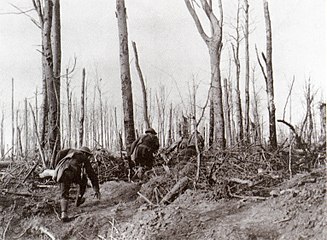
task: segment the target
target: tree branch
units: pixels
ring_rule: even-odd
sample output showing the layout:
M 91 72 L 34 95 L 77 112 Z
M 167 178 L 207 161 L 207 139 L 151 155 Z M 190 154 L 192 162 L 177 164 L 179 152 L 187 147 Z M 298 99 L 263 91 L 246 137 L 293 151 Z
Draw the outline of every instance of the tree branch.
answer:
M 199 32 L 201 36 L 207 44 L 210 40 L 210 39 L 204 31 L 200 21 L 195 11 L 190 2 L 190 0 L 184 0 L 189 12 L 190 12 L 191 15 Z
M 19 12 L 15 14 L 22 14 L 28 17 L 37 27 L 41 29 L 41 27 L 39 23 L 31 16 L 28 14 L 26 13 L 32 11 L 30 10 L 24 11 L 18 7 L 13 4 L 9 4 L 14 8 L 17 9 Z

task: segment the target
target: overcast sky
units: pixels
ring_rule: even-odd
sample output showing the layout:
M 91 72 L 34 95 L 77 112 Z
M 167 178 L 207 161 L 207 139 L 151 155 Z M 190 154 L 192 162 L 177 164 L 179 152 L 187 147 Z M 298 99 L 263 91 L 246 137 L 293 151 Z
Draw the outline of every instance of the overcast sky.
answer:
M 170 93 L 169 101 L 181 101 L 176 89 L 180 89 L 183 96 L 187 97 L 187 83 L 193 79 L 200 84 L 199 102 L 204 102 L 210 79 L 210 68 L 208 51 L 196 28 L 183 0 L 126 0 L 128 19 L 129 40 L 137 43 L 142 70 L 149 87 L 156 89 L 161 85 L 165 85 Z M 281 119 L 282 113 L 293 75 L 296 76 L 293 101 L 294 109 L 304 110 L 302 104 L 304 84 L 308 78 L 318 91 L 318 99 L 325 96 L 324 88 L 326 79 L 326 0 L 273 0 L 269 4 L 273 31 L 273 60 L 277 117 Z M 73 57 L 77 56 L 77 66 L 72 81 L 78 97 L 81 77 L 81 69 L 85 66 L 89 82 L 99 78 L 103 79 L 104 96 L 114 105 L 120 107 L 120 90 L 117 22 L 115 15 L 115 0 L 61 0 L 62 46 L 62 70 L 72 65 Z M 41 82 L 41 57 L 38 51 L 40 42 L 40 31 L 25 15 L 4 14 L 0 16 L 0 76 L 1 80 L 0 97 L 0 109 L 10 113 L 11 78 L 15 78 L 15 98 L 17 103 L 27 97 L 33 97 L 36 87 L 40 90 Z M 257 64 L 254 47 L 255 43 L 260 51 L 265 51 L 265 30 L 262 0 L 249 0 L 252 32 L 250 36 L 251 68 Z M 230 42 L 229 34 L 234 33 L 231 24 L 235 19 L 237 0 L 223 0 L 224 14 L 224 44 L 222 62 L 222 77 L 226 77 L 228 73 Z M 32 7 L 31 0 L 0 0 L 0 13 L 8 13 L 17 11 L 9 4 L 11 3 L 25 10 Z M 131 45 L 130 46 L 130 57 L 135 101 L 140 101 L 140 86 L 135 70 Z M 260 69 L 256 66 L 256 78 L 259 89 L 264 83 Z M 242 60 L 244 51 L 242 44 L 241 55 Z M 241 72 L 243 82 L 244 72 L 242 67 Z M 263 87 L 261 96 L 265 96 Z M 294 116 L 300 112 L 295 110 Z

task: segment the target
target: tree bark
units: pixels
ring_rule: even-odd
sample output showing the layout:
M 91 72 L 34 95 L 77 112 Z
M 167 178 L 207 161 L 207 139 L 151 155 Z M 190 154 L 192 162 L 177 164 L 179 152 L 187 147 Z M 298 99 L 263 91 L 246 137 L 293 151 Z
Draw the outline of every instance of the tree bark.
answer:
M 320 124 L 321 122 L 320 131 L 320 138 L 321 142 L 326 142 L 326 103 L 321 102 L 319 105 L 320 115 Z
M 60 11 L 60 0 L 52 0 L 52 6 L 51 29 L 51 46 L 53 61 L 53 88 L 52 86 L 54 92 L 55 102 L 53 102 L 53 107 L 57 110 L 55 114 L 50 111 L 50 116 L 53 116 L 54 123 L 50 125 L 54 130 L 54 135 L 52 141 L 56 141 L 53 147 L 51 145 L 52 155 L 55 156 L 59 150 L 61 146 L 60 127 L 60 111 L 61 113 L 60 104 L 60 97 L 61 65 L 61 34 Z
M 84 96 L 85 90 L 85 78 L 86 74 L 85 72 L 85 68 L 83 68 L 82 75 L 81 95 L 81 113 L 80 118 L 79 135 L 79 146 L 82 147 L 83 145 L 84 127 L 84 123 L 85 107 L 84 102 L 85 104 L 85 94 Z
M 68 71 L 68 67 L 66 70 L 66 89 L 67 107 L 67 137 L 68 147 L 71 147 L 72 141 L 71 142 L 72 134 L 72 93 L 70 90 L 70 83 Z
M 225 107 L 224 114 L 226 126 L 225 128 L 226 132 L 226 142 L 227 146 L 231 146 L 232 144 L 232 140 L 231 123 L 230 107 L 229 102 L 230 102 L 229 97 L 230 99 L 228 88 L 228 83 L 227 78 L 224 78 L 224 86 L 223 84 L 225 94 L 224 95 L 224 105 Z
M 53 8 L 51 0 L 45 0 L 44 5 L 43 18 L 44 22 L 43 29 L 43 44 L 44 48 L 43 55 L 45 59 L 44 65 L 45 77 L 47 85 L 47 90 L 49 110 L 48 114 L 49 124 L 49 128 L 48 132 L 49 138 L 49 147 L 51 158 L 52 160 L 55 156 L 58 142 L 59 130 L 59 122 L 57 118 L 58 116 L 58 102 L 56 90 L 55 85 L 55 79 L 53 69 L 54 69 L 52 48 L 51 41 L 52 12 L 52 8 Z
M 244 119 L 244 125 L 245 138 L 246 142 L 250 142 L 250 119 L 249 115 L 250 109 L 250 104 L 249 83 L 250 77 L 249 73 L 250 69 L 249 64 L 249 17 L 249 7 L 248 0 L 244 0 L 245 10 L 244 8 L 245 14 L 245 27 L 244 31 L 245 45 L 245 98 Z
M 255 86 L 255 69 L 253 69 L 252 78 L 252 82 L 253 102 L 253 106 L 252 108 L 254 123 L 250 125 L 252 125 L 252 130 L 253 140 L 255 144 L 261 144 L 261 138 L 262 140 L 261 133 L 261 127 L 259 113 L 258 107 L 259 103 L 259 101 L 257 97 L 257 94 Z
M 14 116 L 15 112 L 14 114 L 14 80 L 12 77 L 12 103 L 11 107 L 12 119 L 12 153 L 11 158 L 13 162 L 14 158 L 14 147 L 15 143 L 14 136 L 15 135 Z
M 136 44 L 135 42 L 132 42 L 135 58 L 135 63 L 138 75 L 141 83 L 143 98 L 143 115 L 146 127 L 147 128 L 149 128 L 151 126 L 148 115 L 148 110 L 147 97 L 147 93 L 145 85 L 143 76 L 139 62 L 137 49 Z
M 270 16 L 269 11 L 268 4 L 267 0 L 264 0 L 264 12 L 265 16 L 266 34 L 266 58 L 265 60 L 266 64 L 267 86 L 268 104 L 269 118 L 269 122 L 270 144 L 273 149 L 277 149 L 277 145 L 276 122 L 275 114 L 274 91 L 274 81 L 273 77 L 272 56 L 272 32 Z
M 0 154 L 1 158 L 4 157 L 4 153 L 5 149 L 4 144 L 5 146 L 4 141 L 4 112 L 2 111 L 1 125 L 0 130 L 1 130 L 0 143 L 1 141 L 0 146 Z
M 133 114 L 134 116 L 133 107 L 133 99 L 131 81 L 129 61 L 128 40 L 128 35 L 126 18 L 126 14 L 125 1 L 123 0 L 116 0 L 116 14 L 118 21 L 119 42 L 120 56 L 120 73 L 122 93 L 123 107 L 124 121 L 125 135 L 127 150 L 129 151 L 130 146 L 135 139 L 135 132 Z
M 29 147 L 29 143 L 30 137 L 29 139 L 28 124 L 28 115 L 27 102 L 27 98 L 24 99 L 25 109 L 24 120 L 25 124 L 24 122 L 25 128 L 25 153 L 24 155 L 26 161 L 28 153 Z
M 236 102 L 235 107 L 236 117 L 237 137 L 237 141 L 238 143 L 242 143 L 244 139 L 243 132 L 244 131 L 243 126 L 243 121 L 242 106 L 240 88 L 240 71 L 241 65 L 240 67 L 239 51 L 240 43 L 239 20 L 239 16 L 240 8 L 239 4 L 240 2 L 238 1 L 236 24 L 235 31 L 236 29 L 236 35 L 234 38 L 235 40 L 235 44 L 232 43 L 233 56 L 235 65 L 236 87 Z

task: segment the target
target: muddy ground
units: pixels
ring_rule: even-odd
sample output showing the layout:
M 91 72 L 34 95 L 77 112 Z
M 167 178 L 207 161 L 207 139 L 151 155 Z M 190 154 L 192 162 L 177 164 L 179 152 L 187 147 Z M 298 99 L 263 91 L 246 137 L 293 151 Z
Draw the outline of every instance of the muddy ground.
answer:
M 299 174 L 270 189 L 270 195 L 266 197 L 245 197 L 239 196 L 228 199 L 215 199 L 212 192 L 204 190 L 188 189 L 177 197 L 170 205 L 149 205 L 139 194 L 142 190 L 142 182 L 111 181 L 101 184 L 102 197 L 100 201 L 93 198 L 93 192 L 91 188 L 87 190 L 85 203 L 79 207 L 75 207 L 73 197 L 76 192 L 76 188 L 72 188 L 69 214 L 72 220 L 67 223 L 62 223 L 59 218 L 59 190 L 57 186 L 49 183 L 35 185 L 32 181 L 9 189 L 1 186 L 0 205 L 0 238 L 5 239 L 164 239 L 232 239 L 238 240 L 273 239 L 297 240 L 315 239 L 320 240 L 327 239 L 326 216 L 326 168 L 321 168 L 308 173 Z

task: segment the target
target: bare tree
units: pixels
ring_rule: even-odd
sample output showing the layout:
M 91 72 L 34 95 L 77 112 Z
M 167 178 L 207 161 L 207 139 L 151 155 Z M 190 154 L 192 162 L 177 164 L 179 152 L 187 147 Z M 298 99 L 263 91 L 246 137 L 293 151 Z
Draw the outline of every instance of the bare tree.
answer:
M 263 59 L 266 67 L 266 71 L 265 71 L 257 52 L 257 58 L 259 63 L 266 82 L 266 89 L 268 101 L 269 127 L 269 139 L 270 145 L 273 149 L 277 149 L 277 145 L 276 122 L 275 112 L 274 93 L 274 82 L 273 78 L 272 55 L 272 33 L 270 16 L 269 11 L 268 4 L 267 0 L 264 0 L 264 10 L 266 29 L 266 55 L 262 54 Z
M 51 30 L 51 46 L 53 61 L 53 81 L 52 88 L 55 96 L 55 100 L 53 99 L 54 102 L 50 102 L 50 126 L 53 131 L 53 136 L 50 132 L 50 148 L 54 157 L 61 147 L 60 126 L 60 111 L 61 113 L 60 104 L 60 88 L 61 76 L 60 78 L 61 72 L 61 29 L 60 4 L 60 0 L 52 0 L 52 7 Z M 52 105 L 55 110 L 55 113 L 52 113 Z M 51 141 L 54 141 L 54 145 L 51 145 Z
M 232 144 L 232 140 L 231 123 L 230 106 L 230 95 L 228 89 L 228 83 L 227 78 L 224 78 L 224 86 L 223 84 L 225 94 L 224 95 L 224 103 L 225 107 L 224 114 L 226 126 L 225 125 L 226 135 L 226 140 L 227 146 L 231 146 Z
M 83 145 L 84 128 L 85 110 L 85 94 L 84 96 L 85 90 L 85 78 L 86 74 L 85 72 L 85 68 L 83 68 L 82 75 L 81 95 L 81 109 L 80 118 L 79 135 L 79 146 L 82 147 Z
M 320 137 L 321 141 L 326 143 L 326 103 L 321 102 L 319 105 L 320 115 L 320 125 L 321 123 L 320 130 Z
M 42 42 L 42 62 L 43 84 L 43 91 L 44 97 L 42 111 L 42 124 L 41 135 L 42 147 L 48 144 L 48 147 L 50 152 L 51 158 L 54 158 L 61 145 L 60 140 L 60 82 L 61 60 L 60 25 L 60 0 L 44 0 L 41 4 L 41 0 L 32 0 L 35 9 L 39 17 L 39 22 L 38 26 L 41 28 Z M 46 142 L 47 137 L 49 141 Z
M 145 85 L 143 76 L 139 62 L 138 54 L 136 44 L 135 42 L 132 42 L 135 58 L 135 63 L 137 71 L 140 81 L 142 89 L 143 99 L 143 115 L 146 127 L 147 128 L 149 128 L 151 126 L 150 121 L 148 115 L 148 110 L 147 97 L 147 93 Z
M 14 160 L 14 147 L 15 143 L 14 138 L 15 131 L 14 120 L 14 78 L 12 78 L 12 102 L 11 106 L 12 122 L 12 152 L 11 159 Z
M 249 90 L 250 80 L 250 76 L 249 71 L 250 73 L 250 69 L 249 60 L 250 62 L 249 55 L 249 5 L 248 0 L 244 0 L 245 23 L 244 29 L 245 49 L 245 97 L 244 118 L 244 127 L 245 139 L 248 143 L 249 142 L 250 132 L 250 119 L 249 115 L 250 109 L 250 95 Z
M 253 124 L 251 121 L 251 129 L 253 137 L 253 142 L 255 142 L 257 144 L 261 144 L 261 127 L 259 113 L 258 106 L 259 108 L 259 103 L 258 94 L 256 90 L 255 83 L 255 68 L 253 68 L 252 71 L 252 106 Z
M 130 147 L 130 146 L 135 139 L 135 132 L 133 114 L 134 116 L 133 109 L 133 99 L 131 81 L 129 60 L 128 41 L 128 35 L 126 18 L 126 14 L 125 1 L 123 0 L 116 0 L 116 14 L 118 21 L 119 42 L 120 54 L 120 72 L 122 93 L 123 107 L 124 120 L 125 136 L 127 148 L 128 152 Z
M 210 121 L 212 124 L 214 120 L 214 132 L 213 147 L 225 148 L 225 134 L 223 106 L 222 93 L 221 79 L 220 68 L 220 61 L 222 46 L 222 35 L 223 13 L 222 3 L 221 0 L 218 0 L 218 5 L 220 17 L 219 20 L 216 16 L 213 11 L 212 0 L 201 0 L 201 4 L 202 8 L 210 23 L 211 35 L 210 37 L 206 34 L 204 30 L 193 5 L 193 1 L 189 0 L 184 0 L 189 11 L 194 21 L 199 33 L 206 44 L 208 48 L 210 57 L 211 73 L 211 83 L 212 87 L 211 94 L 211 102 L 212 106 L 210 113 Z
M 4 145 L 5 147 L 4 136 L 4 112 L 2 111 L 1 123 L 0 128 L 1 133 L 0 138 L 0 153 L 1 159 L 4 155 L 5 148 Z
M 236 33 L 236 35 L 231 37 L 234 39 L 234 44 L 233 42 L 231 43 L 233 52 L 233 57 L 235 65 L 236 87 L 236 101 L 235 108 L 236 118 L 237 136 L 237 140 L 239 143 L 243 141 L 243 130 L 244 132 L 243 125 L 243 121 L 242 106 L 240 88 L 240 69 L 241 67 L 240 62 L 239 51 L 241 39 L 240 32 L 240 19 L 239 15 L 240 13 L 240 0 L 238 2 L 237 10 L 236 23 L 235 29 Z

